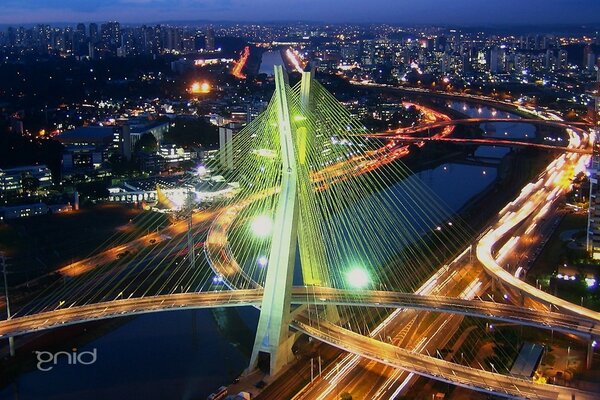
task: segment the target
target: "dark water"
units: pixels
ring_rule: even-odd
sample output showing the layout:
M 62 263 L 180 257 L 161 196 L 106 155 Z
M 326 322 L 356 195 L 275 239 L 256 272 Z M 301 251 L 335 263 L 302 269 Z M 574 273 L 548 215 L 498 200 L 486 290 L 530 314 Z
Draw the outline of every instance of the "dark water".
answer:
M 274 66 L 277 65 L 285 65 L 285 64 L 282 58 L 279 50 L 275 50 L 273 51 L 267 51 L 262 54 L 261 63 L 259 69 L 259 73 L 264 73 L 268 75 L 274 75 Z
M 221 385 L 229 383 L 246 367 L 249 358 L 248 353 L 252 343 L 258 311 L 250 307 L 237 310 L 193 310 L 148 314 L 140 316 L 82 347 L 77 351 L 91 351 L 96 348 L 97 361 L 90 365 L 68 365 L 66 358 L 62 359 L 49 372 L 35 370 L 24 374 L 12 385 L 0 391 L 1 399 L 153 399 L 205 399 L 207 395 Z M 225 326 L 234 322 L 233 326 L 227 326 L 227 334 L 222 333 L 218 325 Z M 244 318 L 231 318 L 230 312 L 242 314 Z M 69 350 L 74 346 L 65 342 L 63 350 Z M 233 346 L 230 342 L 231 336 L 237 336 L 232 341 L 240 341 Z M 45 369 L 52 364 L 41 364 Z M 35 361 L 35 354 L 30 357 Z
M 505 138 L 521 139 L 534 138 L 536 131 L 536 127 L 531 124 L 524 123 L 498 122 L 492 123 L 484 123 L 480 125 L 486 136 L 490 137 Z M 453 101 L 446 104 L 449 108 L 467 115 L 472 118 L 491 118 L 522 119 L 516 114 L 505 111 L 497 110 L 491 107 L 479 105 L 474 103 L 468 102 Z

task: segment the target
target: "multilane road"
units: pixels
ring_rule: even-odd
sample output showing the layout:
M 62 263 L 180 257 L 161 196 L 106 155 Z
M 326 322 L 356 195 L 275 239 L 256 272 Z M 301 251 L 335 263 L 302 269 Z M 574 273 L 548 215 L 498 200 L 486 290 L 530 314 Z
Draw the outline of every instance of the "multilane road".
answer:
M 591 400 L 597 398 L 596 395 L 574 389 L 534 383 L 533 381 L 507 376 L 444 361 L 440 359 L 414 352 L 365 336 L 356 333 L 325 321 L 320 321 L 318 327 L 311 326 L 310 322 L 306 316 L 300 316 L 291 324 L 294 328 L 331 345 L 393 367 L 403 369 L 413 373 L 477 391 L 509 398 L 530 399 L 562 399 L 566 400 L 577 399 Z

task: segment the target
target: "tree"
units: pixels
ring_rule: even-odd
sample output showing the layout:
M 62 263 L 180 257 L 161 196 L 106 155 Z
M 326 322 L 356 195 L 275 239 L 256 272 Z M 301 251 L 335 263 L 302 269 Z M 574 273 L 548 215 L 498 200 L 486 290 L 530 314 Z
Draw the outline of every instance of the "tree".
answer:
M 201 146 L 216 145 L 218 142 L 218 128 L 201 118 L 196 119 L 182 118 L 175 119 L 175 126 L 170 129 L 165 135 L 165 140 L 176 144 L 180 146 Z
M 33 193 L 40 187 L 40 183 L 38 179 L 34 177 L 31 176 L 27 176 L 22 178 L 22 186 L 24 191 L 28 193 Z
M 77 185 L 77 189 L 80 194 L 81 198 L 99 199 L 108 197 L 109 195 L 108 186 L 107 182 L 101 181 L 96 181 L 92 182 L 82 183 Z
M 137 142 L 135 146 L 135 152 L 153 153 L 158 150 L 158 144 L 154 136 L 150 133 L 144 133 Z

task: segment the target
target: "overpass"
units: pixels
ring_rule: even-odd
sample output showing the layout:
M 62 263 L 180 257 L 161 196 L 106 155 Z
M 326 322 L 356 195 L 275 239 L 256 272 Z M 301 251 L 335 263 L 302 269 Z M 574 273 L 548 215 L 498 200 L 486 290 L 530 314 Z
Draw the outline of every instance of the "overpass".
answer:
M 463 119 L 458 119 L 438 121 L 419 125 L 411 127 L 400 128 L 393 131 L 379 134 L 373 134 L 373 137 L 384 137 L 393 135 L 394 133 L 404 135 L 411 135 L 429 130 L 452 126 L 470 124 L 495 123 L 521 123 L 539 125 L 560 128 L 580 128 L 591 127 L 591 124 L 583 122 L 571 122 L 542 119 L 518 118 L 465 118 Z
M 350 290 L 321 287 L 302 286 L 293 288 L 292 292 L 291 303 L 297 305 L 307 304 L 316 306 L 331 305 L 396 309 L 408 309 L 457 314 L 523 325 L 577 335 L 585 338 L 600 337 L 600 325 L 586 318 L 486 301 L 407 293 L 365 290 Z M 244 289 L 190 293 L 182 293 L 115 300 L 79 306 L 68 307 L 0 321 L 0 338 L 27 334 L 70 325 L 118 317 L 173 310 L 247 306 L 260 307 L 263 289 Z
M 387 365 L 450 384 L 501 397 L 517 399 L 552 399 L 567 400 L 578 399 L 591 400 L 597 398 L 597 394 L 586 392 L 571 388 L 536 383 L 530 380 L 526 380 L 448 362 L 431 356 L 413 352 L 373 338 L 367 337 L 325 321 L 321 321 L 318 327 L 312 326 L 309 319 L 305 316 L 300 316 L 292 323 L 292 327 L 322 341 L 338 348 Z
M 564 147 L 539 143 L 516 140 L 500 139 L 466 138 L 444 137 L 420 137 L 401 135 L 373 135 L 373 137 L 383 138 L 406 143 L 436 142 L 466 144 L 500 146 L 512 146 L 527 147 L 551 150 L 564 152 L 590 155 L 593 151 L 583 148 L 578 148 Z

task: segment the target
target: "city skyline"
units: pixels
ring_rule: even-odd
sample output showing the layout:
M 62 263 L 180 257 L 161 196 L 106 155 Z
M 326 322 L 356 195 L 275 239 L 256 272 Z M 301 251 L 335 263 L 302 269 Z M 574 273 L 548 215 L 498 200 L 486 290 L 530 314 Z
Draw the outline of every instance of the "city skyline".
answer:
M 322 21 L 333 23 L 386 23 L 409 24 L 436 24 L 474 26 L 489 25 L 493 26 L 508 25 L 547 25 L 592 24 L 600 22 L 600 3 L 593 0 L 557 0 L 550 2 L 539 0 L 533 0 L 525 3 L 514 0 L 481 2 L 470 0 L 424 0 L 417 3 L 406 0 L 375 0 L 367 4 L 359 0 L 340 1 L 334 0 L 323 3 L 314 1 L 304 2 L 294 0 L 286 3 L 285 13 L 274 0 L 260 0 L 252 3 L 251 7 L 243 1 L 235 0 L 220 1 L 210 0 L 114 0 L 103 2 L 92 0 L 75 1 L 71 0 L 33 0 L 26 3 L 15 0 L 6 0 L 3 5 L 4 11 L 0 17 L 0 24 L 65 23 L 117 20 L 127 23 L 146 23 L 188 21 L 241 22 Z

